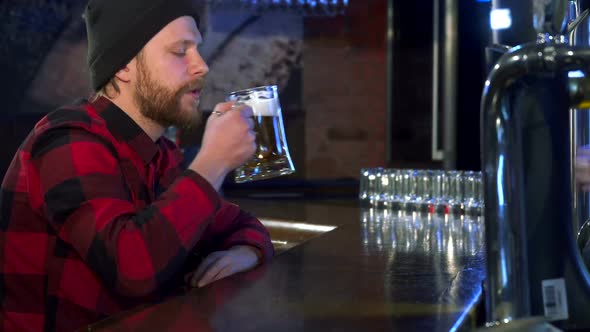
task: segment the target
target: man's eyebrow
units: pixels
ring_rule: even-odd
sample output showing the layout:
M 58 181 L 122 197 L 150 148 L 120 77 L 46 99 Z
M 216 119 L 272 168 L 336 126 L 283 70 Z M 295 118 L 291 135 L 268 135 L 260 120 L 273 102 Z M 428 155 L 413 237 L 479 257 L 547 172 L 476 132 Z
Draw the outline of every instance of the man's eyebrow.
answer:
M 169 47 L 180 46 L 187 46 L 200 45 L 201 41 L 199 40 L 196 41 L 191 39 L 182 39 L 169 43 L 168 45 Z

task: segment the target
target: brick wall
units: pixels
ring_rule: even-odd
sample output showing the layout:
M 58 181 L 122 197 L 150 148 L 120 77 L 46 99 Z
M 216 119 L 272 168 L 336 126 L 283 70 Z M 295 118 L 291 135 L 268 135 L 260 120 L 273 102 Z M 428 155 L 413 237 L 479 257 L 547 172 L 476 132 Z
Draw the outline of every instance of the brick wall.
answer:
M 386 2 L 381 0 L 350 1 L 350 7 L 346 17 L 307 19 L 305 23 L 305 32 L 303 56 L 304 60 L 304 105 L 306 113 L 306 176 L 310 179 L 332 179 L 349 177 L 358 178 L 361 168 L 385 165 L 385 157 L 387 92 L 386 33 Z
M 319 38 L 305 41 L 304 52 L 304 106 L 306 111 L 305 132 L 307 177 L 311 179 L 326 178 L 358 177 L 360 168 L 383 165 L 385 160 L 386 96 L 386 67 L 384 51 L 370 48 L 361 49 Z

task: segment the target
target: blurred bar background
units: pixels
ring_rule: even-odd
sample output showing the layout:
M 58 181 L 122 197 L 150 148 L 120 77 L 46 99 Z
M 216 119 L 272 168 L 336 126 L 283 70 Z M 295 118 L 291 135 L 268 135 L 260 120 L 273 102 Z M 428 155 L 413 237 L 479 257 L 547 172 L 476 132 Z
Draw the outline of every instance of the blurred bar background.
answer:
M 207 35 L 201 50 L 211 69 L 201 105 L 202 112 L 208 113 L 229 91 L 266 84 L 279 85 L 287 138 L 297 171 L 295 175 L 237 186 L 228 176 L 224 189 L 227 195 L 269 195 L 293 197 L 315 195 L 357 197 L 361 168 L 383 167 L 480 171 L 479 124 L 479 101 L 490 60 L 486 63 L 486 47 L 495 44 L 516 45 L 534 37 L 530 20 L 530 3 L 521 1 L 443 0 L 411 1 L 382 0 L 268 1 L 210 0 L 210 13 Z M 0 134 L 3 142 L 0 163 L 0 172 L 4 173 L 16 148 L 32 125 L 43 115 L 62 104 L 89 95 L 85 31 L 81 15 L 85 0 L 20 0 L 0 3 L 1 20 L 0 87 L 4 102 Z M 179 133 L 179 142 L 190 159 L 198 150 L 202 128 Z M 490 11 L 495 8 L 510 9 L 513 23 L 509 28 L 493 31 L 490 27 Z

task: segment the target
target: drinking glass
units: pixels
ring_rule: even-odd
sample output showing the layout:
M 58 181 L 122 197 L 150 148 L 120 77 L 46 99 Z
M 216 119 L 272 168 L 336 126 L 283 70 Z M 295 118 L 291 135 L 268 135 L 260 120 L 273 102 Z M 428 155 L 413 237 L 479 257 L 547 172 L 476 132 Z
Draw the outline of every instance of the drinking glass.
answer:
M 236 105 L 245 104 L 251 107 L 253 111 L 254 123 L 254 130 L 256 134 L 256 151 L 253 157 L 243 165 L 237 168 L 235 174 L 235 182 L 238 183 L 270 178 L 294 173 L 295 169 L 289 152 L 283 123 L 282 112 L 276 85 L 258 87 L 232 92 L 226 97 L 226 101 L 237 101 Z

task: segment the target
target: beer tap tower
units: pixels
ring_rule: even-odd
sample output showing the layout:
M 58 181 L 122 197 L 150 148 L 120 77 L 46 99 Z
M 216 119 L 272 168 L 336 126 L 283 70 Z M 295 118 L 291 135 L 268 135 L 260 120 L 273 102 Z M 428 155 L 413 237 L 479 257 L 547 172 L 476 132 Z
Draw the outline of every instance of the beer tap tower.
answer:
M 514 47 L 500 58 L 486 81 L 481 101 L 482 133 L 481 143 L 484 184 L 487 262 L 486 301 L 487 326 L 507 324 L 527 317 L 538 316 L 565 330 L 590 330 L 590 275 L 582 259 L 576 240 L 580 222 L 575 211 L 574 196 L 575 187 L 572 181 L 575 142 L 572 138 L 573 115 L 579 109 L 588 108 L 590 99 L 590 48 L 588 37 L 581 44 L 571 45 L 568 37 L 575 37 L 575 30 L 588 29 L 588 17 L 574 29 L 568 25 L 568 5 L 575 1 L 557 0 L 533 0 L 534 23 L 538 34 L 538 42 Z M 568 36 L 568 27 L 572 33 Z

